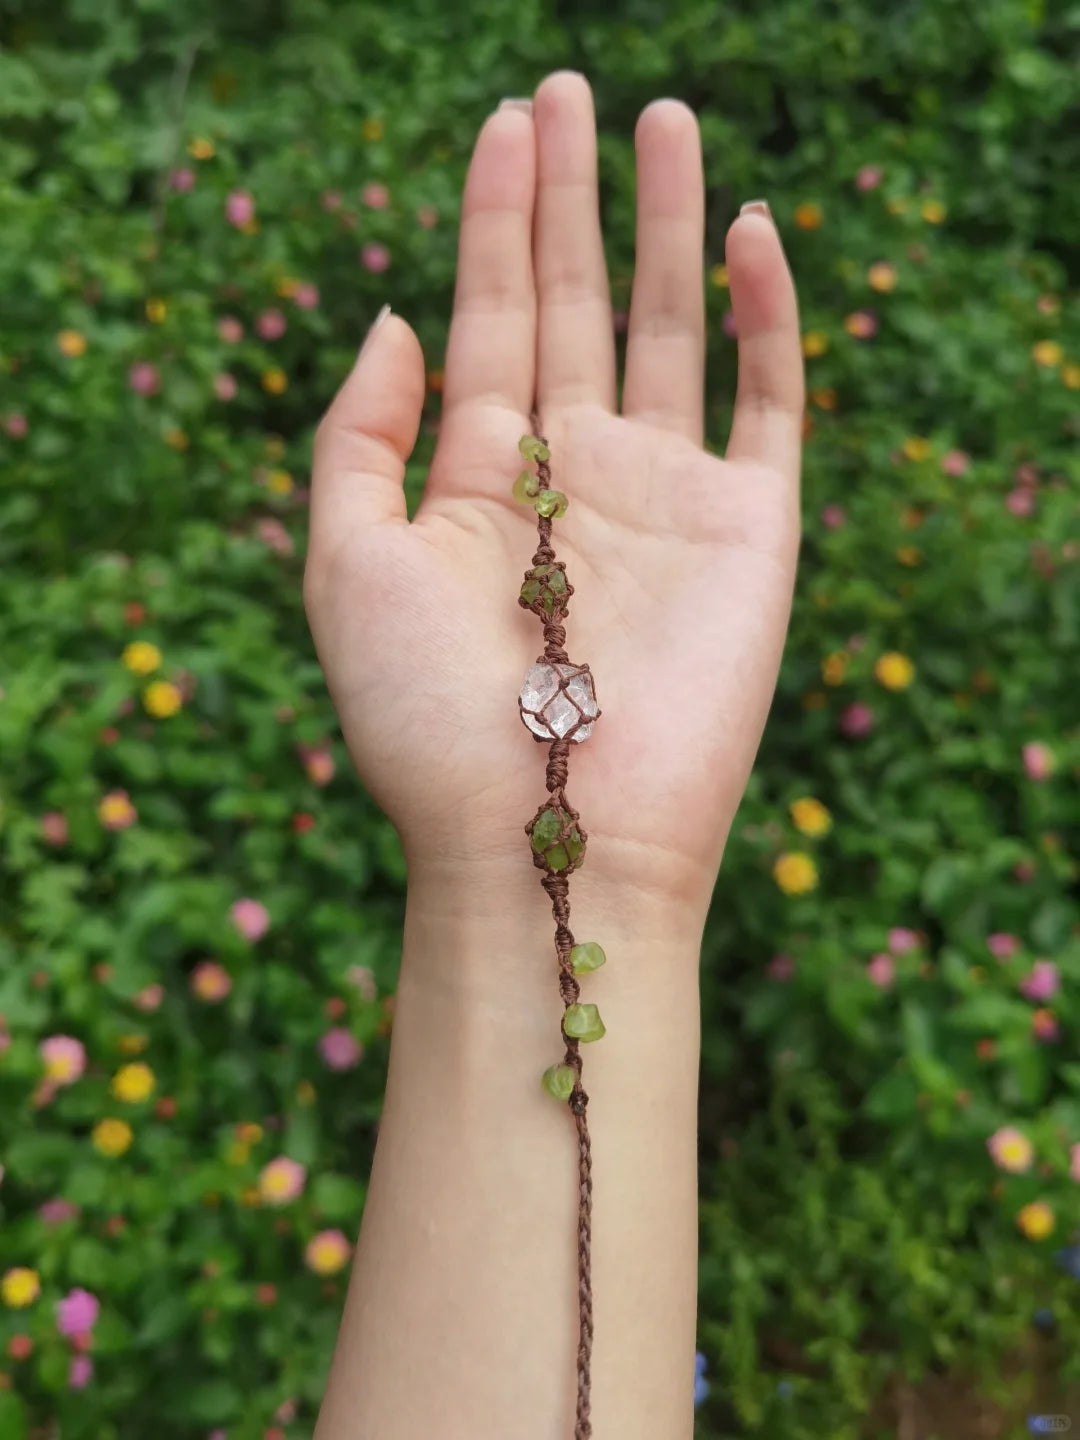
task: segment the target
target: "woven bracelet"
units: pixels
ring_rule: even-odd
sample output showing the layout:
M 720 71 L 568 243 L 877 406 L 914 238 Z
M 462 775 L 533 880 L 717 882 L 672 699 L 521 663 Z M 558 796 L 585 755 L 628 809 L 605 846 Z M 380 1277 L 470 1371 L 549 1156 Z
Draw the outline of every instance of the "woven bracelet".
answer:
M 589 1098 L 583 1088 L 580 1043 L 599 1040 L 606 1031 L 595 1004 L 581 1003 L 578 976 L 599 968 L 607 958 L 597 943 L 575 944 L 569 925 L 569 875 L 582 864 L 588 836 L 565 793 L 570 745 L 586 740 L 599 714 L 589 665 L 572 663 L 565 649 L 565 619 L 572 588 L 551 544 L 552 521 L 567 512 L 567 496 L 551 487 L 550 452 L 533 415 L 534 434 L 521 437 L 519 453 L 532 468 L 523 469 L 512 486 L 515 499 L 537 510 L 539 542 L 521 588 L 518 603 L 541 619 L 545 641 L 543 653 L 528 671 L 518 701 L 522 720 L 538 742 L 550 742 L 546 771 L 547 799 L 526 826 L 534 863 L 543 873 L 541 883 L 552 902 L 560 993 L 563 1000 L 562 1035 L 565 1057 L 544 1072 L 541 1085 L 554 1098 L 566 1102 L 576 1124 L 579 1162 L 577 1245 L 578 1268 L 579 1336 L 577 1359 L 577 1398 L 574 1440 L 588 1440 L 592 1432 L 590 1416 L 590 1374 L 593 1331 L 591 1279 L 591 1151 L 586 1111 Z

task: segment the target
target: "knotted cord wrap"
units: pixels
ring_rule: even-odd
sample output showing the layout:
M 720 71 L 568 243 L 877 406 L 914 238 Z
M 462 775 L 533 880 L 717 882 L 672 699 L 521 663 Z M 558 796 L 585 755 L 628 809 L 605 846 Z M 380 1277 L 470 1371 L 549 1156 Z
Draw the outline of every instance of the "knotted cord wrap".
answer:
M 578 1003 L 581 989 L 570 956 L 575 943 L 569 924 L 569 876 L 583 861 L 588 836 L 565 792 L 573 732 L 583 724 L 581 706 L 577 706 L 579 717 L 569 731 L 547 742 L 540 734 L 533 738 L 550 745 L 546 768 L 546 786 L 550 796 L 525 828 L 530 839 L 533 862 L 543 872 L 542 885 L 550 900 L 554 919 L 559 988 L 565 1009 Z M 583 1087 L 580 1041 L 567 1035 L 564 1028 L 565 1064 L 573 1070 L 574 1084 L 566 1101 L 575 1121 L 578 1145 L 578 1209 L 577 1232 L 579 1336 L 577 1355 L 577 1395 L 574 1440 L 591 1440 L 591 1359 L 593 1335 L 591 1260 L 592 1159 L 587 1116 L 588 1096 Z M 553 567 L 562 573 L 566 587 L 556 593 L 541 580 L 538 593 L 528 600 L 523 592 L 518 602 L 542 620 L 545 645 L 540 660 L 554 667 L 571 665 L 565 647 L 566 632 L 563 622 L 573 588 L 565 577 L 565 566 L 556 560 L 552 540 L 552 519 L 538 512 L 539 541 L 526 582 L 538 567 Z M 558 816 L 558 828 L 538 850 L 532 834 L 540 818 L 553 812 Z M 536 460 L 540 487 L 551 489 L 550 460 Z M 532 415 L 533 434 L 546 446 L 536 414 Z M 574 665 L 575 674 L 588 673 L 588 666 Z M 595 708 L 591 720 L 601 713 Z

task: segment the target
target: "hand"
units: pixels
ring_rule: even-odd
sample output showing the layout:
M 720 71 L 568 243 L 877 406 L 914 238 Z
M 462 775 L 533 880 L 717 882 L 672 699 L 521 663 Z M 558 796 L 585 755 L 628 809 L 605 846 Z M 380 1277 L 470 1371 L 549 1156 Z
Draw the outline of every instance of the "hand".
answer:
M 703 179 L 697 122 L 682 103 L 663 99 L 645 109 L 637 126 L 637 250 L 621 414 L 617 407 L 613 327 L 597 200 L 595 125 L 590 91 L 583 77 L 558 72 L 539 85 L 530 113 L 523 101 L 497 110 L 482 128 L 467 177 L 438 448 L 416 517 L 408 522 L 402 480 L 418 429 L 425 388 L 424 358 L 412 329 L 393 314 L 378 324 L 318 429 L 305 600 L 317 648 L 358 774 L 400 831 L 408 865 L 529 867 L 524 826 L 544 798 L 544 749 L 519 720 L 516 698 L 526 670 L 543 649 L 541 624 L 516 601 L 537 540 L 535 513 L 510 496 L 534 402 L 552 452 L 553 484 L 569 496 L 569 510 L 553 527 L 553 543 L 575 589 L 567 623 L 567 652 L 593 670 L 602 715 L 588 740 L 572 749 L 567 793 L 590 837 L 585 867 L 624 884 L 706 903 L 772 698 L 789 613 L 799 534 L 798 501 L 803 382 L 795 292 L 777 231 L 765 213 L 745 213 L 727 231 L 726 254 L 740 352 L 735 418 L 724 460 L 704 451 Z

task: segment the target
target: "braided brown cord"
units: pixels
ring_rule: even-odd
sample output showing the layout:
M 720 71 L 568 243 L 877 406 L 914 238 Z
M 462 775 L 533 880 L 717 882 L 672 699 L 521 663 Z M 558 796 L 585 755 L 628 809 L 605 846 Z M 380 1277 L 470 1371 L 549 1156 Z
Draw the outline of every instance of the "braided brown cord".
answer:
M 589 1098 L 582 1086 L 582 1062 L 579 1039 L 565 1036 L 565 1063 L 574 1070 L 574 1085 L 567 1102 L 576 1122 L 579 1160 L 578 1209 L 578 1275 L 579 1339 L 577 1355 L 577 1398 L 574 1440 L 590 1440 L 592 1429 L 590 1416 L 591 1358 L 593 1332 L 591 1273 L 591 1223 L 592 1177 L 591 1150 L 586 1111 Z M 551 868 L 547 853 L 532 848 L 533 862 L 544 872 L 542 884 L 551 901 L 554 919 L 560 993 L 566 1008 L 578 1002 L 581 989 L 572 968 L 571 950 L 575 942 L 569 926 L 569 874 L 579 866 L 584 857 L 587 835 L 565 794 L 571 738 L 565 736 L 551 741 L 546 770 L 546 786 L 563 820 L 553 845 L 566 845 L 571 860 L 557 872 Z M 562 622 L 573 587 L 567 582 L 565 591 L 547 614 L 543 605 L 525 605 L 542 619 L 545 642 L 543 658 L 550 665 L 570 663 L 565 647 L 566 630 Z M 541 515 L 538 519 L 539 543 L 532 562 L 534 567 L 555 563 L 555 553 L 551 543 L 552 519 Z M 550 460 L 536 462 L 541 488 L 551 488 Z M 569 837 L 575 833 L 580 838 L 580 850 L 574 855 L 569 849 Z M 532 415 L 534 435 L 546 444 L 536 414 Z M 546 804 L 525 828 L 531 840 L 533 828 Z

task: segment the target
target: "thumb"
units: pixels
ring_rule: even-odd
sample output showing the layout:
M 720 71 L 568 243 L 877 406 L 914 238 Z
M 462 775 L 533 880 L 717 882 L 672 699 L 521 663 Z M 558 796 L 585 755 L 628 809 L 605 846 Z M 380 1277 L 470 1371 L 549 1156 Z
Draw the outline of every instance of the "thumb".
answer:
M 408 519 L 403 486 L 405 465 L 417 438 L 425 392 L 425 373 L 422 347 L 410 326 L 384 306 L 370 329 L 354 365 L 320 423 L 315 437 L 311 495 L 311 533 L 313 546 L 354 532 L 359 528 Z

